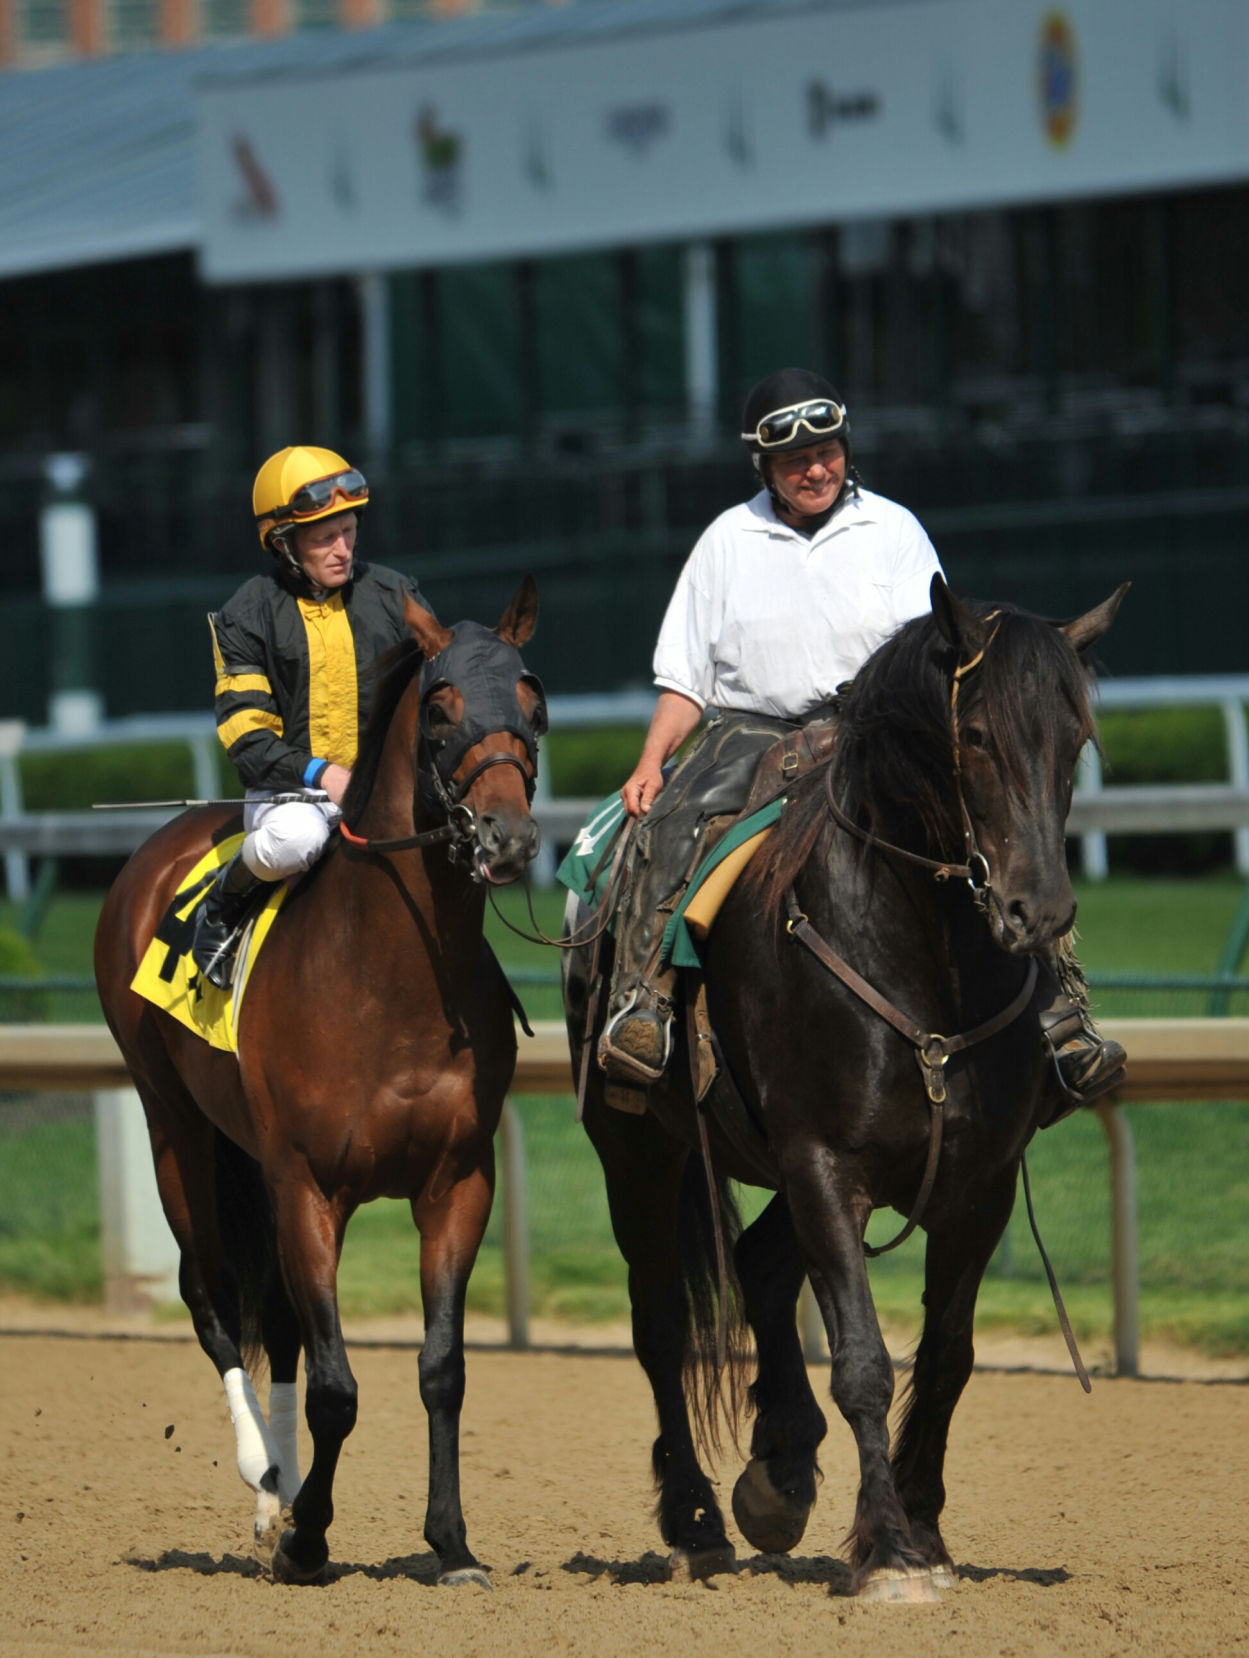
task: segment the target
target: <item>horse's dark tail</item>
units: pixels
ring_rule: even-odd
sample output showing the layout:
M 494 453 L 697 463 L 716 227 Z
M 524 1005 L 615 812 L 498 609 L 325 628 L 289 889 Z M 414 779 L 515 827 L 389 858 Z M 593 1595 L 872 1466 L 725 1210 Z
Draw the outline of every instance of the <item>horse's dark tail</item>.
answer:
M 218 1129 L 215 1136 L 216 1206 L 222 1261 L 234 1287 L 239 1317 L 239 1345 L 246 1368 L 253 1375 L 264 1357 L 263 1320 L 266 1293 L 277 1270 L 276 1234 L 271 1204 L 259 1164 Z
M 721 1450 L 721 1425 L 726 1425 L 734 1448 L 738 1450 L 738 1427 L 746 1394 L 747 1366 L 747 1329 L 733 1263 L 733 1246 L 743 1227 L 731 1186 L 724 1176 L 716 1179 L 716 1200 L 726 1265 L 726 1298 L 724 1320 L 727 1341 L 725 1365 L 719 1363 L 718 1345 L 721 1307 L 714 1217 L 704 1163 L 695 1153 L 686 1160 L 680 1197 L 678 1231 L 679 1264 L 687 1311 L 687 1340 L 683 1376 L 686 1399 L 700 1457 L 708 1458 Z

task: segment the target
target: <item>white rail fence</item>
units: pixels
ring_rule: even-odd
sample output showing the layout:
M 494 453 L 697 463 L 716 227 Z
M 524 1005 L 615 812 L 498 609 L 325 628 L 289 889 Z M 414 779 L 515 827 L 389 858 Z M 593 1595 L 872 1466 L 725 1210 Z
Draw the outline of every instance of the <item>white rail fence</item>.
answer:
M 0 1091 L 75 1090 L 94 1094 L 100 1187 L 101 1247 L 107 1305 L 120 1311 L 177 1296 L 177 1253 L 159 1206 L 142 1108 L 111 1035 L 103 1026 L 0 1025 Z M 1127 1377 L 1139 1374 L 1139 1283 L 1135 1153 L 1123 1106 L 1154 1101 L 1249 1100 L 1249 1019 L 1106 1020 L 1104 1029 L 1127 1047 L 1130 1079 L 1097 1113 L 1107 1137 L 1111 1212 L 1111 1265 L 1116 1373 Z M 526 1163 L 521 1115 L 513 1098 L 506 1101 L 500 1132 L 500 1181 L 504 1223 L 505 1292 L 509 1346 L 528 1346 L 529 1294 L 529 1233 L 526 1203 Z M 535 1040 L 522 1040 L 512 1095 L 571 1093 L 571 1069 L 565 1033 L 558 1021 L 537 1024 Z M 825 1335 L 811 1296 L 805 1293 L 799 1310 L 807 1360 L 818 1363 L 828 1356 Z
M 1249 877 L 1249 736 L 1244 708 L 1249 700 L 1249 676 L 1155 677 L 1104 681 L 1099 688 L 1099 707 L 1117 710 L 1204 706 L 1220 708 L 1224 720 L 1227 781 L 1219 784 L 1113 786 L 1104 784 L 1098 755 L 1091 745 L 1085 750 L 1069 822 L 1071 833 L 1080 837 L 1084 872 L 1090 879 L 1104 879 L 1108 867 L 1106 837 L 1112 833 L 1167 833 L 1224 830 L 1233 832 L 1236 870 Z M 28 730 L 19 721 L 0 721 L 0 845 L 9 897 L 24 902 L 30 891 L 29 857 L 129 853 L 172 814 L 168 812 L 28 813 L 24 807 L 19 762 L 21 756 L 143 743 L 184 743 L 190 752 L 195 797 L 210 798 L 219 791 L 221 757 L 212 716 L 206 713 L 134 717 L 102 723 L 88 736 L 51 730 Z M 558 730 L 647 724 L 655 702 L 652 691 L 550 698 L 550 722 Z M 552 798 L 549 764 L 541 771 L 534 805 L 545 843 L 536 879 L 549 885 L 554 871 L 554 846 L 571 840 L 594 802 Z

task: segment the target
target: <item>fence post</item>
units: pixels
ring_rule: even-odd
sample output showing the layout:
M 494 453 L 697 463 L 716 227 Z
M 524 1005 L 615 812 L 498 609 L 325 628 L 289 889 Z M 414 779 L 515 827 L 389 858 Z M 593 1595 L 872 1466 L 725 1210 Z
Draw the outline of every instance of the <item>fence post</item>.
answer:
M 1092 831 L 1081 836 L 1081 856 L 1084 875 L 1088 880 L 1099 881 L 1106 879 L 1108 872 L 1107 838 L 1102 831 Z M 1102 790 L 1102 774 L 1100 756 L 1094 742 L 1087 742 L 1079 757 L 1075 793 L 1082 797 L 1096 797 Z
M 178 1299 L 179 1250 L 165 1219 L 156 1186 L 151 1148 L 142 1104 L 133 1088 L 98 1090 L 94 1095 L 100 1201 L 101 1249 L 105 1304 L 109 1311 L 127 1313 L 143 1310 L 155 1301 L 172 1301 Z
M 508 1346 L 513 1349 L 525 1349 L 529 1346 L 528 1325 L 530 1284 L 524 1143 L 521 1119 L 511 1098 L 504 1101 L 499 1132 L 502 1162 L 505 1297 L 508 1327 Z
M 1226 733 L 1230 782 L 1233 787 L 1242 790 L 1249 789 L 1249 737 L 1246 732 L 1244 704 L 1239 698 L 1227 698 L 1222 705 Z M 1242 876 L 1249 876 L 1249 827 L 1242 826 L 1233 832 L 1234 856 L 1237 871 Z
M 804 1278 L 799 1298 L 798 1315 L 800 1334 L 804 1358 L 809 1365 L 823 1363 L 830 1355 L 823 1318 L 809 1280 Z
M 1139 1277 L 1136 1174 L 1133 1139 L 1129 1125 L 1121 1108 L 1111 1103 L 1096 1108 L 1108 1141 L 1111 1185 L 1112 1262 L 1116 1375 L 1136 1378 L 1139 1374 Z

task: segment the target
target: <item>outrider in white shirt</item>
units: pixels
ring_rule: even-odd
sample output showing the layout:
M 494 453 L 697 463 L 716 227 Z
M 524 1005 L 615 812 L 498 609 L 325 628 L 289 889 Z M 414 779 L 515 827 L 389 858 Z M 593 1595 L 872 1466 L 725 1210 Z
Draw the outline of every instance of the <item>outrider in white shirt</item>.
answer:
M 855 675 L 869 655 L 903 623 L 929 610 L 929 584 L 942 567 L 925 531 L 911 512 L 884 497 L 851 486 L 826 524 L 808 539 L 776 517 L 768 490 L 720 515 L 700 537 L 680 574 L 662 625 L 653 661 L 655 683 L 706 705 L 799 720 L 832 698 L 839 684 Z

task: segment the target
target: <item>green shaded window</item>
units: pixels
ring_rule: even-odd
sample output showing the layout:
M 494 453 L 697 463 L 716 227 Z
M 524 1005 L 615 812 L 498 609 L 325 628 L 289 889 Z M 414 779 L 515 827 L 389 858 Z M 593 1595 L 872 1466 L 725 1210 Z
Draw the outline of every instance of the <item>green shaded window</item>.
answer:
M 537 337 L 538 407 L 544 416 L 558 421 L 561 416 L 592 411 L 604 413 L 617 411 L 624 403 L 621 274 L 618 259 L 608 254 L 543 260 L 534 267 L 534 303 Z
M 111 13 L 111 43 L 114 49 L 122 51 L 133 48 L 150 46 L 158 39 L 159 21 L 156 0 L 112 0 Z
M 200 18 L 203 34 L 208 38 L 219 38 L 246 35 L 250 30 L 250 0 L 200 0 Z
M 295 10 L 297 27 L 302 28 L 336 26 L 340 23 L 338 0 L 296 0 Z
M 24 45 L 37 46 L 52 45 L 67 41 L 69 30 L 68 7 L 67 0 L 22 0 L 19 16 L 21 39 Z
M 425 394 L 436 398 L 436 407 L 430 407 L 429 424 L 433 436 L 468 437 L 515 433 L 520 430 L 526 405 L 520 367 L 519 306 L 516 266 L 509 263 L 453 267 L 436 273 L 434 314 L 430 324 L 436 358 Z

